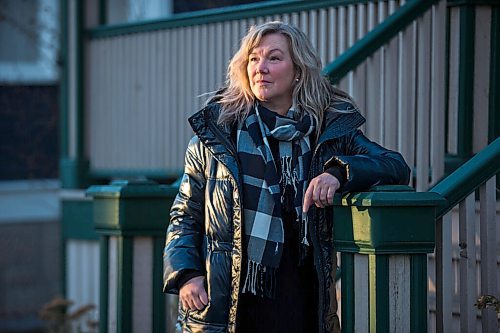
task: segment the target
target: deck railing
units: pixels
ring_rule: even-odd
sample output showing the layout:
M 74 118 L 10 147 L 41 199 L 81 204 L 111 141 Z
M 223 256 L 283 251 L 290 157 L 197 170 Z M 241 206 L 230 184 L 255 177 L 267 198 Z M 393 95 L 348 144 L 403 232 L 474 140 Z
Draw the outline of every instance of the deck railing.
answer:
M 459 317 L 460 332 L 492 332 L 497 331 L 500 319 L 493 309 L 485 308 L 480 311 L 474 305 L 480 296 L 485 295 L 499 296 L 498 289 L 500 241 L 497 217 L 500 208 L 496 201 L 496 175 L 500 170 L 500 138 L 497 138 L 494 142 L 442 181 L 428 191 L 440 194 L 448 200 L 447 204 L 438 209 L 436 225 L 435 278 L 430 280 L 436 282 L 429 287 L 436 295 L 429 300 L 435 304 L 435 319 L 437 332 L 455 331 L 453 316 Z M 479 192 L 479 199 L 476 203 L 475 190 Z M 452 212 L 453 207 L 458 207 L 458 211 Z

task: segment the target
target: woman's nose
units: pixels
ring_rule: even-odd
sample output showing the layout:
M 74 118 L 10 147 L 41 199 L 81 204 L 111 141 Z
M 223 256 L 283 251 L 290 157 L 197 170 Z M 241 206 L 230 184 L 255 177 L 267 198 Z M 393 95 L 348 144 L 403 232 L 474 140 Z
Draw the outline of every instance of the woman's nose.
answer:
M 268 72 L 267 63 L 265 60 L 262 60 L 258 62 L 256 67 L 257 73 L 266 73 Z

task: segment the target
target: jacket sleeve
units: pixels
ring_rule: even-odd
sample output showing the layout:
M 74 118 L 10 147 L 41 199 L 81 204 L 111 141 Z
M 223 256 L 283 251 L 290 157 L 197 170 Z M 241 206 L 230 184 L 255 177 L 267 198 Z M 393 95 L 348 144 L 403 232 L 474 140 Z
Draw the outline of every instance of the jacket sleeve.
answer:
M 351 132 L 342 138 L 341 145 L 337 151 L 341 151 L 343 155 L 335 155 L 328 160 L 324 166 L 325 170 L 336 167 L 341 168 L 345 175 L 345 182 L 341 188 L 341 192 L 350 192 L 366 190 L 375 185 L 394 185 L 399 184 L 404 185 L 408 184 L 410 177 L 410 170 L 403 157 L 397 152 L 389 150 L 370 140 L 363 134 L 361 130 L 356 130 Z
M 205 275 L 205 270 L 201 254 L 204 231 L 204 194 L 206 181 L 205 181 L 202 149 L 202 145 L 196 136 L 190 142 L 186 151 L 184 172 L 178 193 L 171 208 L 170 217 L 170 223 L 167 230 L 166 241 L 163 257 L 164 264 L 163 275 L 163 292 L 178 294 L 179 283 L 185 273 L 197 271 Z

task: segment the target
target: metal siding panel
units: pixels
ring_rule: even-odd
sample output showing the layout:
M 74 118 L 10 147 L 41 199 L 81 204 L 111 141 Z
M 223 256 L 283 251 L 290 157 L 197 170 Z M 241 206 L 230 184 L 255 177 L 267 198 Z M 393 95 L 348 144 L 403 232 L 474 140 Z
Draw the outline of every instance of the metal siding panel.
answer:
M 338 43 L 337 56 L 345 52 L 348 47 L 347 42 L 348 32 L 347 8 L 341 5 L 338 9 L 338 22 L 337 20 L 338 34 L 337 32 Z M 338 84 L 338 88 L 344 91 L 349 93 L 349 74 L 341 79 Z
M 295 12 L 293 14 L 292 12 L 291 18 L 291 22 L 294 26 L 299 27 L 299 14 Z
M 383 110 L 384 114 L 383 119 L 384 145 L 390 149 L 397 149 L 397 134 L 396 125 L 399 121 L 397 109 L 399 92 L 398 89 L 398 83 L 396 79 L 399 75 L 398 70 L 398 55 L 399 57 L 398 41 L 399 37 L 397 36 L 390 41 L 390 42 L 387 46 L 385 53 L 384 64 L 384 75 L 386 79 L 384 81 L 384 106 Z
M 199 63 L 198 56 L 199 58 L 199 53 L 195 52 L 194 38 L 195 32 L 195 27 L 189 27 L 187 30 L 186 45 L 187 43 L 186 56 L 187 61 L 186 76 L 186 89 L 187 93 L 186 100 L 186 106 L 178 125 L 181 130 L 181 142 L 177 148 L 175 157 L 172 161 L 170 168 L 179 170 L 182 169 L 182 164 L 186 147 L 192 135 L 192 132 L 187 120 L 188 117 L 198 110 L 198 106 L 196 105 L 198 97 L 195 86 L 197 72 L 196 74 L 193 69 L 195 63 Z
M 327 35 L 328 30 L 327 13 L 327 9 L 319 9 L 318 29 L 319 33 L 318 38 L 318 51 L 323 67 L 327 62 L 327 57 L 328 43 L 329 43 Z
M 490 76 L 490 58 L 491 20 L 491 7 L 481 6 L 476 6 L 475 33 L 475 41 L 474 68 L 474 98 L 473 141 L 473 153 L 477 153 L 488 145 L 488 122 L 489 100 Z
M 171 145 L 169 148 L 169 158 L 172 164 L 179 158 L 180 154 L 187 147 L 184 144 L 183 136 L 185 124 L 186 100 L 187 93 L 186 89 L 187 77 L 187 72 L 186 68 L 189 63 L 186 52 L 186 27 L 180 27 L 174 31 L 174 37 L 175 43 L 173 49 L 176 55 L 176 59 L 174 64 L 175 68 L 174 82 L 175 88 L 175 92 L 172 97 L 175 101 L 176 105 L 171 116 L 171 130 L 173 131 Z
M 222 84 L 226 62 L 236 49 L 239 39 L 246 31 L 247 25 L 257 21 L 253 19 L 225 22 L 189 28 L 193 34 L 184 28 L 170 30 L 166 32 L 150 32 L 90 41 L 92 48 L 102 42 L 103 48 L 112 49 L 100 63 L 98 59 L 90 59 L 101 65 L 102 76 L 108 75 L 108 83 L 93 78 L 91 86 L 98 95 L 91 104 L 89 119 L 93 133 L 89 140 L 92 167 L 111 169 L 133 168 L 138 169 L 177 169 L 181 167 L 186 143 L 192 134 L 185 119 L 200 107 L 203 99 L 194 96 L 216 89 Z M 377 21 L 384 20 L 388 12 L 392 12 L 400 6 L 398 1 L 374 2 L 281 15 L 265 16 L 264 20 L 279 19 L 291 21 L 307 32 L 313 44 L 318 48 L 322 61 L 330 61 L 365 34 L 364 30 L 371 30 Z M 384 109 L 393 110 L 389 105 L 384 105 L 384 99 L 388 104 L 398 97 L 390 96 L 380 97 L 380 93 L 374 89 L 383 79 L 378 65 L 367 75 L 362 64 L 354 73 L 348 73 L 348 80 L 342 80 L 340 86 L 353 95 L 364 113 L 366 105 L 377 105 L 380 109 L 365 111 L 369 119 L 371 114 L 376 120 L 368 119 L 368 135 L 378 141 L 386 141 L 392 146 L 389 139 L 382 140 L 381 135 L 398 116 L 385 115 L 386 123 L 380 126 L 383 118 L 378 116 Z M 201 29 L 201 47 L 194 42 L 188 43 Z M 370 61 L 381 61 L 384 56 L 379 53 Z M 399 89 L 388 83 L 387 93 Z M 182 84 L 169 84 L 172 77 L 176 78 Z M 394 131 L 386 131 L 390 137 L 397 135 Z M 375 103 L 368 102 L 370 92 Z M 161 54 L 171 55 L 166 60 Z M 102 141 L 111 143 L 103 146 Z M 122 68 L 131 68 L 127 72 Z M 94 53 L 91 57 L 98 58 Z
M 430 152 L 431 180 L 431 185 L 440 180 L 444 174 L 445 136 L 445 85 L 446 61 L 445 57 L 446 29 L 446 5 L 443 0 L 437 6 L 433 6 L 432 11 L 432 37 L 431 74 L 431 78 L 430 82 L 431 88 L 431 115 Z
M 366 61 L 367 70 L 366 75 L 366 82 L 367 87 L 366 92 L 366 101 L 367 109 L 365 114 L 366 118 L 366 133 L 368 137 L 376 141 L 380 142 L 380 137 L 378 129 L 378 125 L 381 112 L 379 108 L 380 94 L 375 87 L 379 87 L 380 73 L 380 52 L 376 52 L 373 56 L 368 58 Z M 369 2 L 368 5 L 367 30 L 370 31 L 376 26 L 377 7 L 374 2 Z
M 385 145 L 384 125 L 385 113 L 385 82 L 386 78 L 385 73 L 385 62 L 384 60 L 386 56 L 385 52 L 386 50 L 386 46 L 382 46 L 377 53 L 377 57 L 374 57 L 379 64 L 379 68 L 378 77 L 376 81 L 377 86 L 380 90 L 378 93 L 378 103 L 379 113 L 378 122 L 374 125 L 377 126 L 377 131 L 376 133 L 377 137 L 376 141 L 377 141 L 383 145 Z M 378 25 L 383 22 L 387 16 L 387 3 L 384 1 L 380 1 L 378 3 L 377 20 Z
M 358 66 L 353 72 L 353 82 L 352 95 L 356 103 L 360 110 L 361 114 L 366 115 L 366 109 L 367 105 L 366 100 L 367 83 L 366 78 L 366 61 Z M 364 37 L 367 32 L 366 17 L 366 4 L 358 4 L 357 13 L 356 23 L 357 27 L 357 32 L 356 39 L 358 40 Z M 364 130 L 366 125 L 363 125 L 362 129 Z
M 177 56 L 175 81 L 177 90 L 175 96 L 178 105 L 175 111 L 175 116 L 172 125 L 174 128 L 174 144 L 169 158 L 173 161 L 179 158 L 181 150 L 185 149 L 185 146 L 183 138 L 184 126 L 180 125 L 185 124 L 186 102 L 188 93 L 187 80 L 187 73 L 186 68 L 191 65 L 187 58 L 186 28 L 179 28 L 176 32 L 176 46 Z M 215 62 L 211 61 L 213 68 L 215 68 Z
M 336 58 L 337 54 L 337 45 L 339 37 L 338 36 L 338 29 L 335 28 L 338 26 L 337 21 L 337 12 L 336 8 L 328 8 L 328 18 L 329 22 L 328 27 L 328 34 L 329 38 L 328 49 L 327 61 L 330 62 Z
M 141 161 L 146 157 L 145 154 L 146 148 L 143 141 L 144 135 L 139 135 L 139 133 L 145 133 L 145 117 L 141 110 L 147 103 L 145 96 L 145 88 L 147 66 L 145 53 L 147 52 L 146 47 L 147 49 L 146 39 L 140 35 L 136 35 L 136 44 L 137 56 L 135 64 L 137 80 L 136 87 L 136 93 L 134 102 L 133 117 L 133 121 L 128 124 L 128 130 L 121 133 L 124 137 L 127 133 L 132 140 L 133 150 L 128 155 L 129 162 L 128 166 L 131 168 L 141 168 Z M 126 149 L 122 153 L 127 151 Z
M 299 15 L 299 23 L 298 27 L 304 32 L 307 34 L 308 24 L 308 12 L 304 11 L 301 11 Z
M 217 23 L 215 27 L 214 35 L 215 41 L 215 66 L 216 64 L 214 75 L 215 73 L 215 77 L 214 90 L 219 89 L 222 85 L 222 79 L 224 71 L 225 70 L 223 65 L 224 63 L 223 53 L 224 55 L 223 44 L 224 38 L 223 34 L 222 25 L 221 23 Z M 189 91 L 189 88 L 186 90 Z
M 315 11 L 310 11 L 309 13 L 308 32 L 308 36 L 311 41 L 312 45 L 315 50 L 318 50 L 318 37 L 317 24 L 318 26 L 317 12 Z
M 352 47 L 356 40 L 357 27 L 356 20 L 356 5 L 349 5 L 347 8 L 347 30 L 348 28 L 347 37 L 347 46 L 348 48 Z M 351 72 L 347 74 L 347 90 L 351 97 L 354 93 L 354 74 L 352 70 Z
M 416 173 L 417 191 L 426 191 L 429 183 L 428 179 L 429 171 L 429 131 L 430 87 L 429 83 L 430 79 L 430 43 L 431 33 L 430 29 L 431 19 L 429 12 L 418 20 L 418 63 L 417 102 L 417 144 Z
M 166 59 L 163 74 L 165 78 L 165 85 L 163 86 L 164 102 L 164 132 L 163 136 L 165 155 L 165 162 L 167 167 L 171 166 L 173 162 L 171 157 L 172 137 L 172 129 L 173 125 L 172 121 L 172 117 L 175 112 L 173 104 L 174 100 L 174 88 L 175 80 L 172 80 L 175 74 L 173 71 L 174 63 L 174 57 L 172 54 L 172 48 L 173 42 L 171 29 L 164 32 L 163 41 L 163 51 Z
M 400 46 L 399 61 L 400 67 L 398 72 L 399 92 L 398 105 L 399 113 L 397 130 L 398 132 L 398 149 L 412 170 L 415 165 L 415 142 L 416 106 L 417 54 L 417 25 L 414 23 L 401 33 Z
M 457 154 L 457 147 L 458 143 L 457 139 L 458 135 L 458 91 L 459 59 L 459 42 L 460 38 L 459 29 L 460 31 L 459 22 L 459 7 L 451 7 L 449 10 L 450 27 L 449 32 L 449 67 L 448 90 L 448 131 L 447 152 L 453 154 Z

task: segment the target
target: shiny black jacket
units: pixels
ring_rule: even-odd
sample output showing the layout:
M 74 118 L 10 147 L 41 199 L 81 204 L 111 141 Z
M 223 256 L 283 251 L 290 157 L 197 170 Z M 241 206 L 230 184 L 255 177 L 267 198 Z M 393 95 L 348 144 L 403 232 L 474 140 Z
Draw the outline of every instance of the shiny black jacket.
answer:
M 236 153 L 236 147 L 231 135 L 231 129 L 217 125 L 218 105 L 213 103 L 188 119 L 196 135 L 190 142 L 186 152 L 184 173 L 178 194 L 171 208 L 171 220 L 168 229 L 164 257 L 164 291 L 168 293 L 178 293 L 178 282 L 183 272 L 195 270 L 205 273 L 209 304 L 202 310 L 185 312 L 180 308 L 177 329 L 186 332 L 235 332 L 242 259 L 242 201 L 241 197 L 242 181 Z M 310 180 L 334 165 L 345 169 L 346 181 L 341 188 L 343 192 L 363 190 L 377 184 L 407 184 L 409 179 L 409 169 L 400 154 L 386 149 L 367 139 L 358 128 L 365 120 L 358 112 L 344 113 L 328 112 L 320 136 L 315 147 L 310 172 Z M 319 289 L 319 322 L 320 332 L 330 332 L 339 330 L 334 278 L 336 263 L 332 242 L 331 208 L 320 209 L 313 205 L 309 211 L 310 233 Z

